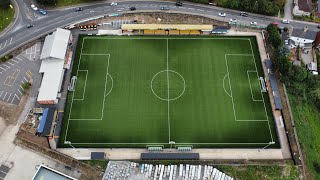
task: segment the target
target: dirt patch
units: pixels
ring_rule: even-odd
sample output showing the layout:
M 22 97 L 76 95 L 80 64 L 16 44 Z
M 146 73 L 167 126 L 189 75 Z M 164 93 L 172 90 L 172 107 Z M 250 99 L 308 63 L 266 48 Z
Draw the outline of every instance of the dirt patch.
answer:
M 24 108 L 27 101 L 28 94 L 27 94 L 23 96 L 22 95 L 20 103 L 17 105 L 4 102 L 0 101 L 0 119 L 2 119 L 4 121 L 5 125 L 16 125 L 18 120 L 21 113 Z

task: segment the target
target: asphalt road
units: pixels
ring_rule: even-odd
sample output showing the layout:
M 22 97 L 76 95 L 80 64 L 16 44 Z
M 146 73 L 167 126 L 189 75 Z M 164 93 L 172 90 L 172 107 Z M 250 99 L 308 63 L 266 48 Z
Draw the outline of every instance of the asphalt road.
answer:
M 48 11 L 47 15 L 41 15 L 33 10 L 30 6 L 32 4 L 30 0 L 14 0 L 14 4 L 19 7 L 17 9 L 19 12 L 13 26 L 7 31 L 0 36 L 0 56 L 3 56 L 31 41 L 49 33 L 53 31 L 58 27 L 64 27 L 70 24 L 75 23 L 81 20 L 93 17 L 115 13 L 123 13 L 130 12 L 129 8 L 133 6 L 136 7 L 136 12 L 141 12 L 158 11 L 166 13 L 182 13 L 198 15 L 216 19 L 227 22 L 232 18 L 237 19 L 239 23 L 249 25 L 252 21 L 257 22 L 258 26 L 265 26 L 273 22 L 279 22 L 281 28 L 286 25 L 280 23 L 282 19 L 249 13 L 249 17 L 244 17 L 240 16 L 240 11 L 222 8 L 214 6 L 191 3 L 184 3 L 184 5 L 180 7 L 175 6 L 175 2 L 155 1 L 130 1 L 118 2 L 118 6 L 110 6 L 110 2 L 106 2 L 92 5 L 83 6 L 84 11 L 78 12 L 74 12 L 75 8 L 68 7 L 64 9 L 50 10 Z M 313 23 L 298 21 L 293 21 L 287 26 L 291 26 L 295 28 L 302 28 L 307 26 L 311 29 L 317 30 L 317 24 Z M 169 10 L 167 12 L 159 9 L 163 6 L 168 6 Z M 218 12 L 222 12 L 226 13 L 226 17 L 219 17 Z M 34 27 L 30 28 L 25 28 L 28 23 L 34 24 Z

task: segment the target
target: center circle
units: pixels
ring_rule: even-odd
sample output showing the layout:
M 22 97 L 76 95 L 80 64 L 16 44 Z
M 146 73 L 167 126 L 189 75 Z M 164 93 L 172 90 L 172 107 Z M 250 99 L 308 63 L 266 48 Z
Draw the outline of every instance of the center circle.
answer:
M 158 98 L 165 101 L 172 101 L 177 99 L 181 97 L 183 94 L 185 90 L 185 81 L 183 77 L 177 72 L 172 70 L 164 70 L 159 72 L 154 75 L 151 81 L 151 89 L 154 95 Z

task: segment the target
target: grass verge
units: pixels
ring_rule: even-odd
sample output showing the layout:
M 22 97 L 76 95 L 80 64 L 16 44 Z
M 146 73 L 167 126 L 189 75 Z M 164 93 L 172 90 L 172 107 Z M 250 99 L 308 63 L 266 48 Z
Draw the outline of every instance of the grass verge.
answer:
M 4 9 L 0 8 L 0 32 L 1 32 L 9 25 L 12 20 L 14 16 L 14 12 L 15 12 L 13 8 Z
M 319 151 L 320 153 L 320 130 L 319 121 L 320 117 L 319 112 L 316 107 L 312 104 L 308 102 L 303 102 L 299 100 L 296 96 L 289 95 L 290 101 L 292 111 L 294 118 L 300 144 L 305 157 L 306 164 L 308 169 L 308 173 L 311 179 L 320 179 L 320 156 Z

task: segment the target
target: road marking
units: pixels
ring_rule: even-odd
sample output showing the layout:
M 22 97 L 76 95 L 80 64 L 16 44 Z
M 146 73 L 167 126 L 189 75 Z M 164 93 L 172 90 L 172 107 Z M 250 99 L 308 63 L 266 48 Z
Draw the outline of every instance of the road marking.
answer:
M 8 68 L 10 68 L 10 67 L 4 64 L 2 65 Z
M 14 61 L 12 62 L 19 63 L 13 59 L 10 60 Z
M 3 90 L 0 95 L 0 98 L 2 96 L 3 92 Z
M 18 89 L 17 89 L 20 94 L 22 95 L 22 92 Z
M 19 84 L 20 88 L 22 88 L 23 91 L 25 89 L 20 85 Z M 21 94 L 22 94 L 22 93 L 21 92 Z
M 21 99 L 15 94 L 15 97 L 19 100 Z
M 6 91 L 5 95 L 2 100 L 4 100 L 7 94 L 7 93 Z
M 0 49 L 2 49 L 2 43 L 0 43 Z
M 11 98 L 12 93 L 10 93 L 9 98 L 8 96 L 7 102 L 9 102 L 10 96 Z
M 12 39 L 11 37 L 9 44 L 13 43 L 12 42 L 13 37 Z
M 4 68 L 0 66 L 0 68 L 6 71 L 6 69 L 4 69 Z
M 22 78 L 24 78 L 27 83 L 29 81 L 24 77 Z
M 12 104 L 14 99 L 16 95 L 16 93 L 15 96 L 14 95 L 11 101 Z
M 9 64 L 13 66 L 15 64 L 13 64 L 9 62 L 6 62 Z
M 23 61 L 23 59 L 21 59 L 17 56 L 18 57 L 14 57 L 21 61 Z
M 3 48 L 6 46 L 7 42 L 7 40 L 6 40 L 4 45 Z

